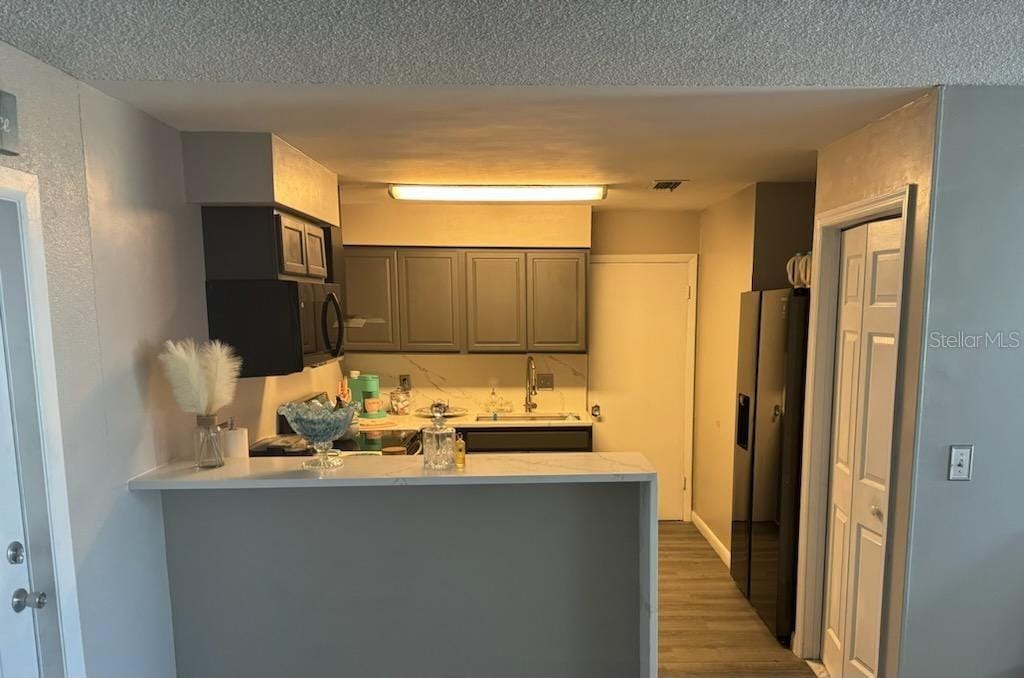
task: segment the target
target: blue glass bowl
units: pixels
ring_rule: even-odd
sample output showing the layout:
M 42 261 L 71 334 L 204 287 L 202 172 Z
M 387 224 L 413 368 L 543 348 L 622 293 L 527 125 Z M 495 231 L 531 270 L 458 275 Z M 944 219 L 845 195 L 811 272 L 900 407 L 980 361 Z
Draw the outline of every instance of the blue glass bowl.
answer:
M 294 431 L 308 441 L 317 452 L 315 458 L 303 464 L 307 468 L 332 468 L 341 466 L 343 462 L 339 457 L 329 455 L 334 442 L 347 432 L 358 412 L 358 405 L 354 404 L 337 407 L 314 400 L 309 402 L 284 404 L 278 409 L 278 413 L 284 416 Z

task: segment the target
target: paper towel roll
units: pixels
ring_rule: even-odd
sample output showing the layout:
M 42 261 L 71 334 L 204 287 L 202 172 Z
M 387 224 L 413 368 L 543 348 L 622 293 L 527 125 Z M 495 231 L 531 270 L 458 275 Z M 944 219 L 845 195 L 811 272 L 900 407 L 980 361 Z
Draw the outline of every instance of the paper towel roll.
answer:
M 249 448 L 248 433 L 246 428 L 236 428 L 234 429 L 221 429 L 220 436 L 222 451 L 225 458 L 249 458 Z

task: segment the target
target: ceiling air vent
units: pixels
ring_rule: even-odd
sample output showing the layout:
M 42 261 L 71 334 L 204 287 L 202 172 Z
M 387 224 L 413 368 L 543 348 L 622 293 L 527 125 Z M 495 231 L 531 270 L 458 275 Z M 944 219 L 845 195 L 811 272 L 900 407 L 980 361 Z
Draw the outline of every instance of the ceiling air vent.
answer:
M 652 189 L 658 191 L 667 191 L 671 192 L 678 188 L 686 180 L 656 180 L 653 182 Z

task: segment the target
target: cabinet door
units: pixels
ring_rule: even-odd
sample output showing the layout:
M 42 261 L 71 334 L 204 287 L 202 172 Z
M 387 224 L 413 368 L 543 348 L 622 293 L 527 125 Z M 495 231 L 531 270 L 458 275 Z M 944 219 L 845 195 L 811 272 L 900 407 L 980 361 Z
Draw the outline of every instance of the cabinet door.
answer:
M 470 352 L 523 352 L 527 351 L 526 320 L 526 256 L 524 252 L 506 251 L 471 251 L 466 253 L 467 347 Z
M 465 344 L 462 326 L 461 299 L 460 253 L 452 250 L 424 249 L 399 250 L 400 318 L 401 347 L 403 351 L 424 351 L 453 352 L 462 350 Z
M 397 351 L 400 347 L 398 332 L 398 311 L 399 303 L 397 269 L 397 251 L 391 248 L 363 247 L 347 247 L 344 252 L 345 304 L 346 326 L 344 334 L 344 349 L 351 351 Z
M 301 220 L 286 214 L 277 213 L 276 216 L 279 229 L 281 266 L 281 273 L 306 276 L 308 271 L 306 245 L 306 224 Z
M 586 303 L 587 257 L 584 251 L 537 251 L 527 253 L 527 308 L 528 350 L 533 351 L 558 352 L 582 352 L 586 350 Z
M 304 243 L 308 275 L 322 279 L 327 277 L 327 264 L 324 228 L 314 224 L 305 224 Z

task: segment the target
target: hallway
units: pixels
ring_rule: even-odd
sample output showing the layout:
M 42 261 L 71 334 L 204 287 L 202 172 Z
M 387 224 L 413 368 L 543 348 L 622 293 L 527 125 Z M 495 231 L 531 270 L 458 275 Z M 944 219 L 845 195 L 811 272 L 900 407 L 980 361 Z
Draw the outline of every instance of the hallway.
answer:
M 753 609 L 737 589 L 723 563 L 692 524 L 679 522 L 661 522 L 659 526 L 659 674 L 660 678 L 692 678 L 706 676 L 737 678 L 747 677 L 804 678 L 814 675 L 806 664 L 774 640 Z

